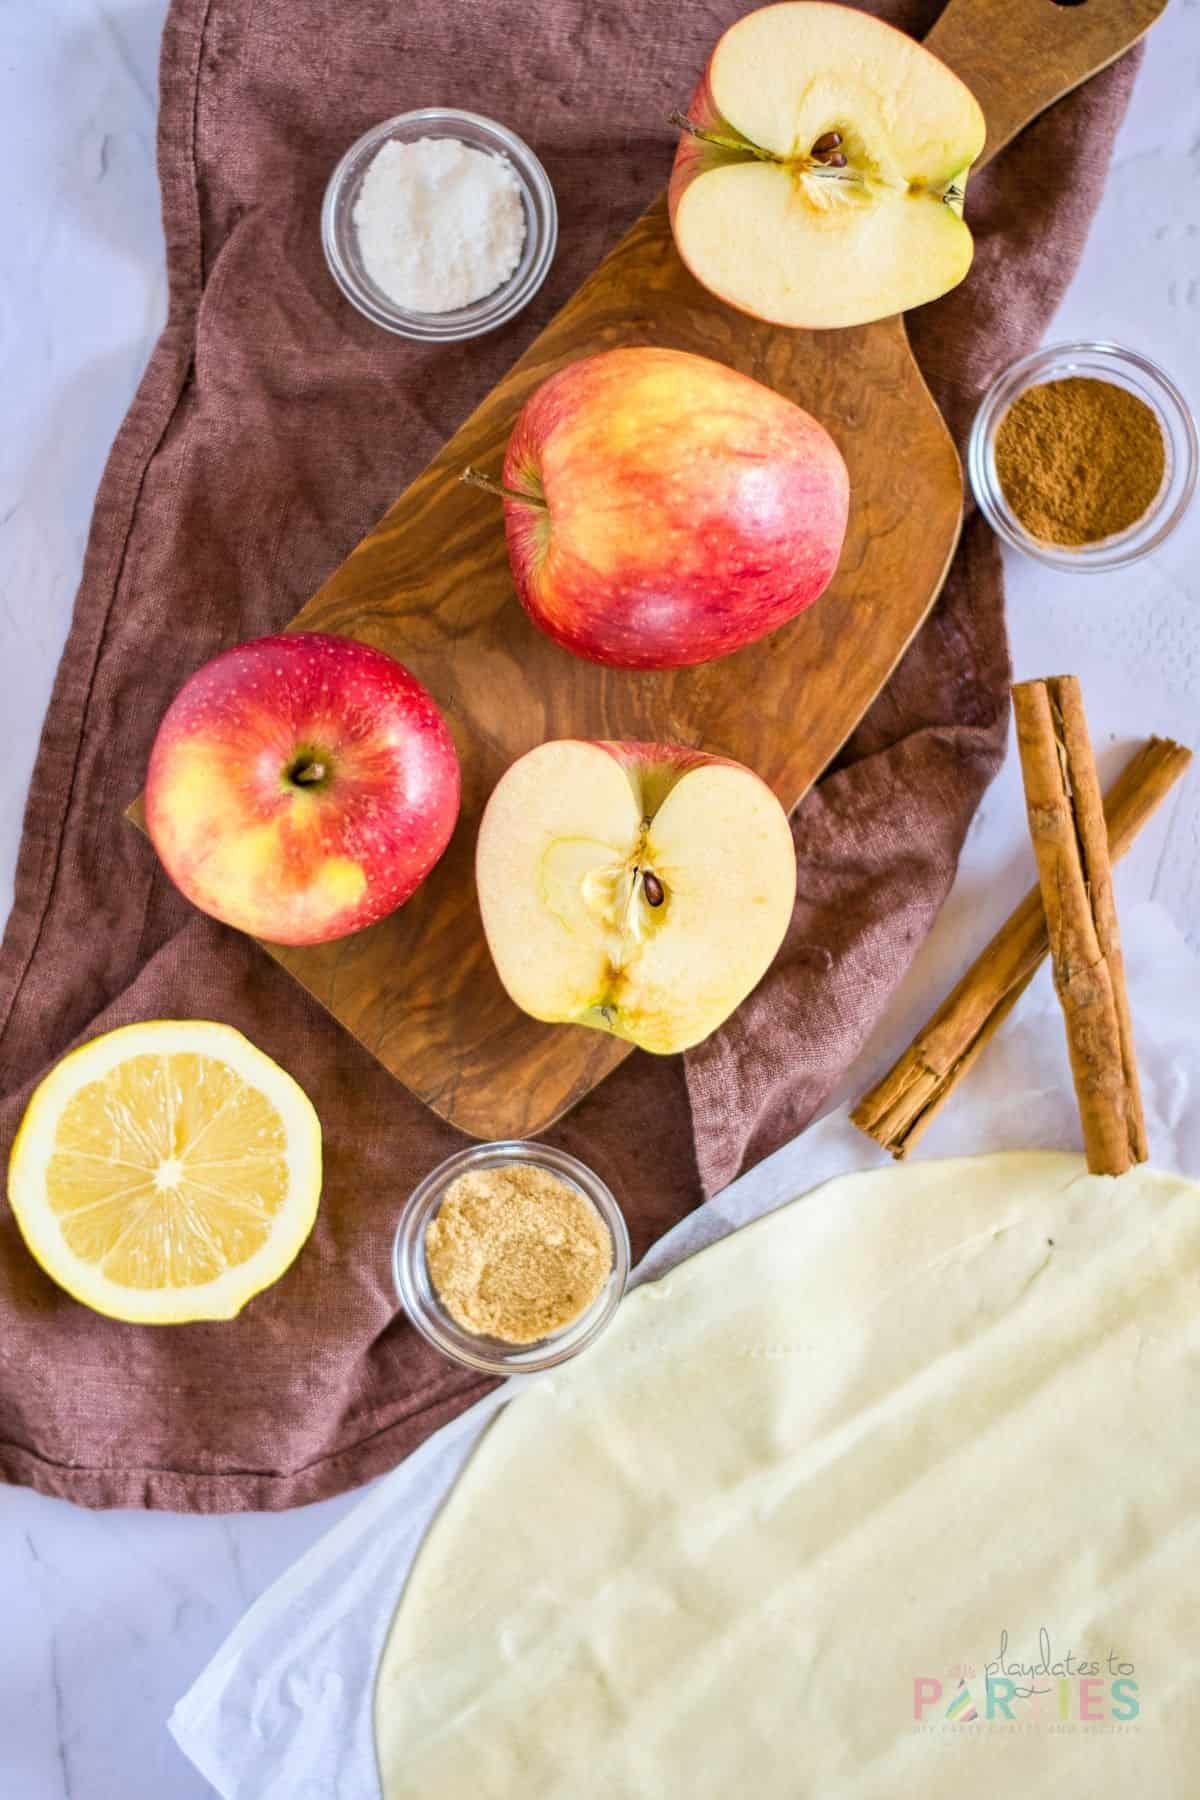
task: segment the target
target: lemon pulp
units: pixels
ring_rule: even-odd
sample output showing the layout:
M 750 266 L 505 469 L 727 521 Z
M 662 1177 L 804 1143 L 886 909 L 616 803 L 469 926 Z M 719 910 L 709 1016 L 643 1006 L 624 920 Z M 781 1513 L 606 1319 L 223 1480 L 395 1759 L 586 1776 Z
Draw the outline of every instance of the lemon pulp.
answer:
M 320 1132 L 314 1111 L 294 1080 L 232 1028 L 195 1021 L 130 1026 L 83 1046 L 51 1072 L 31 1100 L 10 1162 L 10 1198 L 26 1241 L 48 1274 L 85 1303 L 121 1318 L 160 1323 L 229 1316 L 290 1264 L 310 1231 L 320 1190 Z

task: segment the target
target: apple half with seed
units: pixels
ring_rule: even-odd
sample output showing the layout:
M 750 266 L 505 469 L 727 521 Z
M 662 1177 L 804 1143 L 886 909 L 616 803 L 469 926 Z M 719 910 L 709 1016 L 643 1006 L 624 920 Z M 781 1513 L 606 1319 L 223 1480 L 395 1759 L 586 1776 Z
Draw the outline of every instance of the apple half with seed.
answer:
M 476 876 L 484 929 L 501 980 L 516 1005 L 538 1019 L 596 1027 L 655 1053 L 668 1054 L 693 1046 L 717 1028 L 760 981 L 780 947 L 792 913 L 796 886 L 795 855 L 787 817 L 773 793 L 753 771 L 731 760 L 675 745 L 558 740 L 531 749 L 505 773 L 487 803 L 478 838 Z
M 675 115 L 683 131 L 670 183 L 669 210 L 679 256 L 699 281 L 722 300 L 763 320 L 792 327 L 844 327 L 882 318 L 933 300 L 960 282 L 971 264 L 973 241 L 962 216 L 967 176 L 986 139 L 985 117 L 971 92 L 941 61 L 908 36 L 861 11 L 819 0 L 791 0 L 750 13 L 730 27 L 718 42 L 686 116 Z

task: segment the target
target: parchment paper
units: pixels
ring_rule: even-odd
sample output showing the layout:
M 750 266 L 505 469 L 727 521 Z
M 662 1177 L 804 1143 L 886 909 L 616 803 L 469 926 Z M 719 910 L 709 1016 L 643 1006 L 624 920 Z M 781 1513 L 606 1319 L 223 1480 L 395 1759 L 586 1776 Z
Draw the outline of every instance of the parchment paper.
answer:
M 440 1431 L 370 1491 L 363 1503 L 305 1556 L 253 1607 L 173 1713 L 169 1726 L 179 1745 L 226 1800 L 378 1800 L 371 1711 L 376 1668 L 384 1639 L 421 1537 L 484 1426 L 518 1386 L 514 1381 Z M 1023 1148 L 1078 1149 L 1080 1134 L 1056 1000 L 1044 969 L 1016 1013 L 921 1144 L 925 1158 Z M 1163 1168 L 1200 1176 L 1200 966 L 1161 907 L 1146 903 L 1124 920 L 1126 957 L 1153 1162 Z M 634 1282 L 651 1279 L 750 1220 L 797 1197 L 795 1148 L 769 1159 L 678 1225 L 639 1265 Z M 804 1191 L 839 1175 L 887 1161 L 838 1111 L 811 1128 L 804 1138 Z

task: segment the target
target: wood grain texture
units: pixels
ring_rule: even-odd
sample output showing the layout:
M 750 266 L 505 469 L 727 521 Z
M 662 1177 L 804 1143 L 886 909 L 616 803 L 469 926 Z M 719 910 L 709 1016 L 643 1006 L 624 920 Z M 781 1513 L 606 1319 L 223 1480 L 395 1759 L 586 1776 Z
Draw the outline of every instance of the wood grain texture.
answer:
M 848 332 L 802 336 L 737 315 L 706 294 L 679 264 L 662 201 L 645 214 L 509 374 L 293 623 L 296 628 L 343 632 L 389 650 L 429 687 L 445 711 L 463 763 L 463 816 L 446 857 L 406 907 L 368 932 L 318 949 L 271 951 L 393 1072 L 441 1114 L 474 1136 L 526 1135 L 543 1128 L 627 1055 L 630 1046 L 587 1029 L 541 1025 L 517 1012 L 500 987 L 481 931 L 472 871 L 478 816 L 494 784 L 515 757 L 547 738 L 571 736 L 672 740 L 722 752 L 759 770 L 789 808 L 823 769 L 876 695 L 940 588 L 960 528 L 961 478 L 956 453 L 907 348 L 901 320 Z M 523 400 L 555 369 L 592 351 L 638 342 L 668 345 L 714 357 L 794 398 L 829 426 L 849 464 L 853 501 L 845 551 L 834 583 L 812 610 L 754 647 L 700 668 L 655 673 L 621 672 L 585 662 L 557 648 L 530 624 L 514 598 L 499 505 L 457 478 L 466 464 L 496 471 Z
M 403 910 L 363 934 L 315 949 L 270 952 L 390 1070 L 438 1113 L 477 1138 L 531 1135 L 565 1111 L 628 1054 L 629 1046 L 588 1029 L 542 1025 L 520 1014 L 501 989 L 486 948 L 475 896 L 472 863 L 479 815 L 493 785 L 512 760 L 546 738 L 565 736 L 672 740 L 734 756 L 762 773 L 789 809 L 800 799 L 865 713 L 937 596 L 961 527 L 962 483 L 956 452 L 910 352 L 901 318 L 839 332 L 797 334 L 732 312 L 695 283 L 675 255 L 662 199 L 634 226 L 487 399 L 293 622 L 293 628 L 342 632 L 395 654 L 428 686 L 445 711 L 463 763 L 463 809 L 443 862 Z M 692 351 L 731 365 L 797 401 L 828 426 L 849 465 L 852 499 L 847 540 L 835 582 L 810 611 L 756 646 L 698 669 L 652 673 L 613 671 L 572 658 L 534 631 L 514 598 L 499 506 L 457 479 L 466 464 L 497 472 L 519 407 L 538 384 L 566 362 L 606 348 L 647 342 Z M 1057 42 L 1059 9 L 1048 0 L 954 0 L 943 23 L 947 59 L 982 94 L 1008 136 L 1051 99 L 1108 61 L 1145 29 L 1154 0 L 1093 0 L 1069 11 L 1124 21 L 1075 38 L 1055 64 L 1054 95 L 1036 75 L 1043 42 Z
M 1129 49 L 1164 11 L 1168 0 L 952 0 L 924 42 L 967 83 L 981 104 L 987 123 L 987 140 L 981 163 L 991 158 L 1039 113 Z

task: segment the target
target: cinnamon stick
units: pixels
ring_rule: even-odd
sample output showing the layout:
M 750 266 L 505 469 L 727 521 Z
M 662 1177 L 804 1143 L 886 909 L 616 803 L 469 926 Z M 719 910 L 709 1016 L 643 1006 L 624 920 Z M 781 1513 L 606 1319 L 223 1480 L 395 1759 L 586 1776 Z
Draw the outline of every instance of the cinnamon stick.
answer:
M 1117 1176 L 1149 1157 L 1099 784 L 1078 678 L 1069 675 L 1019 683 L 1013 690 L 1014 711 L 1030 831 L 1036 855 L 1056 990 L 1062 1007 L 1089 1172 Z
M 1005 1020 L 1050 951 L 1040 887 L 1033 888 L 889 1072 L 860 1101 L 851 1115 L 852 1122 L 899 1160 L 905 1157 Z M 1105 796 L 1104 809 L 1110 862 L 1120 859 L 1190 763 L 1192 751 L 1172 741 L 1154 737 L 1136 752 Z

